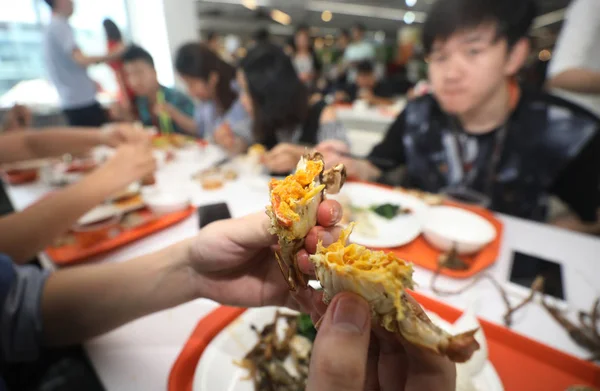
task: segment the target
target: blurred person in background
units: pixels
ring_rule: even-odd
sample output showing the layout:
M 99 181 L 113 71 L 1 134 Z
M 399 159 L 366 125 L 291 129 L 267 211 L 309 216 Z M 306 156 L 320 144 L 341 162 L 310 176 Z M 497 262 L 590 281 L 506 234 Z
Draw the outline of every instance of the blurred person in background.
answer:
M 208 31 L 206 34 L 205 44 L 209 49 L 218 54 L 221 50 L 220 40 L 220 36 L 214 31 Z
M 365 60 L 373 62 L 376 60 L 376 53 L 374 45 L 365 39 L 366 27 L 359 23 L 351 28 L 352 41 L 345 50 L 344 59 L 345 68 L 348 72 L 348 82 L 355 82 L 356 80 L 357 72 L 356 67 L 360 62 Z
M 122 48 L 104 56 L 88 56 L 82 53 L 75 40 L 73 31 L 68 21 L 74 11 L 73 0 L 44 0 L 52 8 L 52 16 L 49 24 L 46 28 L 44 39 L 44 54 L 46 66 L 50 79 L 56 88 L 61 102 L 61 107 L 71 126 L 91 127 L 103 125 L 107 120 L 107 114 L 96 100 L 97 84 L 88 76 L 86 68 L 91 65 L 108 62 L 119 58 L 122 53 Z
M 501 2 L 473 0 L 438 0 L 432 7 L 423 28 L 423 40 L 429 63 L 429 76 L 433 89 L 433 94 L 411 100 L 387 133 L 383 141 L 373 149 L 365 160 L 346 159 L 347 148 L 330 142 L 318 146 L 329 163 L 345 162 L 349 175 L 365 180 L 388 182 L 387 174 L 397 167 L 404 166 L 404 176 L 391 183 L 437 193 L 445 189 L 479 194 L 494 211 L 537 221 L 547 221 L 549 216 L 549 201 L 552 196 L 557 197 L 568 206 L 571 212 L 569 220 L 555 223 L 585 232 L 600 233 L 597 215 L 599 195 L 600 163 L 599 121 L 586 111 L 563 100 L 540 92 L 521 89 L 515 81 L 515 75 L 523 66 L 530 51 L 528 34 L 537 10 L 533 0 L 506 0 Z
M 307 87 L 300 80 L 292 62 L 282 49 L 273 44 L 261 44 L 252 49 L 241 62 L 237 77 L 241 92 L 241 100 L 254 121 L 253 132 L 254 142 L 264 145 L 268 150 L 263 163 L 273 173 L 287 173 L 293 170 L 306 148 L 327 140 L 338 140 L 345 145 L 349 144 L 345 129 L 337 117 L 335 108 L 321 101 L 311 104 Z
M 134 100 L 139 120 L 146 126 L 155 126 L 162 132 L 167 133 L 174 132 L 182 134 L 196 135 L 196 125 L 193 117 L 194 111 L 194 104 L 190 98 L 175 89 L 160 85 L 152 56 L 143 48 L 134 45 L 129 47 L 122 57 L 126 82 L 135 94 Z
M 322 67 L 321 63 L 314 49 L 314 44 L 310 35 L 310 31 L 309 27 L 305 25 L 301 25 L 295 31 L 293 43 L 293 52 L 292 56 L 293 62 L 299 77 L 309 88 L 313 88 L 316 81 L 319 77 Z
M 600 39 L 600 2 L 596 0 L 574 0 L 570 4 L 548 68 L 547 86 L 553 94 L 571 101 L 589 110 L 600 118 Z
M 365 101 L 368 105 L 375 106 L 389 106 L 395 104 L 396 100 L 395 97 L 406 93 L 406 89 L 402 89 L 399 85 L 391 80 L 377 80 L 375 72 L 374 65 L 369 61 L 362 61 L 357 66 L 357 77 L 355 83 L 346 87 L 345 89 L 336 91 L 335 97 L 337 102 L 353 102 L 359 99 Z
M 8 168 L 10 163 L 41 158 L 53 158 L 67 153 L 78 155 L 86 153 L 96 146 L 104 145 L 117 148 L 115 155 L 96 170 L 85 176 L 78 182 L 41 199 L 24 210 L 0 217 L 0 252 L 9 256 L 17 263 L 25 263 L 54 242 L 56 238 L 69 230 L 82 215 L 103 202 L 109 197 L 124 189 L 133 182 L 155 171 L 155 163 L 150 144 L 149 136 L 143 131 L 132 126 L 119 124 L 110 126 L 104 130 L 93 128 L 46 128 L 42 130 L 29 129 L 19 132 L 12 132 L 0 135 L 0 164 Z
M 271 42 L 271 34 L 268 28 L 259 28 L 252 36 L 252 40 L 250 45 L 248 46 L 252 47 L 259 44 Z
M 127 86 L 123 70 L 123 64 L 120 58 L 107 63 L 113 71 L 119 87 L 119 92 L 118 101 L 124 110 L 131 110 L 133 101 L 135 97 L 135 93 Z M 123 53 L 125 49 L 125 46 L 121 32 L 118 26 L 109 18 L 103 20 L 103 27 L 105 32 L 107 43 L 107 52 L 109 55 L 113 53 Z
M 196 105 L 194 116 L 196 136 L 213 141 L 234 154 L 244 151 L 252 141 L 250 117 L 242 104 L 238 99 L 237 86 L 235 82 L 236 73 L 235 68 L 221 59 L 204 44 L 196 43 L 188 43 L 178 49 L 175 59 L 175 67 L 178 74 L 186 85 L 188 93 L 200 103 Z

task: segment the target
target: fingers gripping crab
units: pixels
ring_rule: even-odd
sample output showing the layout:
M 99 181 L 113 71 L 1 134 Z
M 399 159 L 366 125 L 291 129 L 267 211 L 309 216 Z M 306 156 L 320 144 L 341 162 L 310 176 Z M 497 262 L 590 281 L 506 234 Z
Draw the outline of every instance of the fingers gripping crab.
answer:
M 325 193 L 333 194 L 338 193 L 346 178 L 346 173 L 343 165 L 339 165 L 329 170 L 324 170 L 323 156 L 317 152 L 305 154 L 299 162 L 295 173 L 282 180 L 273 179 L 269 185 L 271 203 L 267 208 L 267 213 L 271 220 L 270 232 L 277 235 L 279 239 L 279 249 L 275 255 L 284 276 L 289 284 L 290 290 L 295 291 L 300 287 L 305 288 L 307 283 L 306 278 L 298 268 L 296 260 L 296 253 L 304 246 L 304 240 L 308 233 L 316 224 L 318 206 L 324 198 Z

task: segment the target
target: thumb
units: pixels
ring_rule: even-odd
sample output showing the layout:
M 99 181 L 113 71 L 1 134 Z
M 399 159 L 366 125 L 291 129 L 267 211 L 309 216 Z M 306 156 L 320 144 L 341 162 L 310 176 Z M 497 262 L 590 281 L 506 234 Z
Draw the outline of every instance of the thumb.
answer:
M 336 390 L 355 391 L 362 391 L 365 383 L 371 322 L 369 305 L 363 299 L 356 295 L 349 293 L 341 293 L 333 299 L 324 316 L 313 347 L 308 383 L 306 390 L 311 391 L 332 391 Z

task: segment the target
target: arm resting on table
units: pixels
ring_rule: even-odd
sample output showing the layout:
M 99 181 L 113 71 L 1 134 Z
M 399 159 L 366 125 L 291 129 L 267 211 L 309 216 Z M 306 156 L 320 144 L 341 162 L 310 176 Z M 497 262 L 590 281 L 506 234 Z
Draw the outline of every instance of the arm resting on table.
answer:
M 185 241 L 158 252 L 125 262 L 76 267 L 58 271 L 50 276 L 45 287 L 42 301 L 43 331 L 43 340 L 46 345 L 57 346 L 78 343 L 109 331 L 137 318 L 190 301 L 198 297 L 194 284 L 193 273 L 189 263 L 189 244 Z
M 15 262 L 20 263 L 29 261 L 38 253 L 53 243 L 57 236 L 66 232 L 76 222 L 78 218 L 97 205 L 101 203 L 112 194 L 120 190 L 108 176 L 113 173 L 96 171 L 83 179 L 79 182 L 53 194 L 22 211 L 0 218 L 0 252 L 9 255 Z
M 32 130 L 10 133 L 0 136 L 0 164 L 32 159 L 59 156 L 66 153 L 79 154 L 85 152 L 94 147 L 106 143 L 106 134 L 95 128 L 72 128 L 68 129 L 60 128 L 50 128 L 47 130 Z

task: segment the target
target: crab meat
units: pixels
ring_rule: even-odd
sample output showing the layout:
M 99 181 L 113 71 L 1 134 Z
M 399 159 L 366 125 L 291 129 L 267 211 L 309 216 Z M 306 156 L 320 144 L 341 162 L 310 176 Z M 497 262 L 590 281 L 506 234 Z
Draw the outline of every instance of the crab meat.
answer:
M 299 269 L 296 262 L 296 254 L 304 246 L 304 240 L 308 233 L 317 223 L 317 213 L 319 205 L 324 198 L 325 193 L 333 194 L 338 192 L 345 180 L 346 176 L 344 165 L 339 165 L 325 172 L 322 154 L 315 152 L 303 156 L 297 166 L 296 172 L 282 180 L 273 179 L 269 185 L 271 203 L 267 208 L 267 213 L 271 220 L 270 233 L 278 235 L 279 247 L 276 257 L 282 272 L 288 283 L 290 290 L 295 291 L 300 287 L 305 288 L 307 283 L 306 279 Z
M 409 297 L 405 289 L 412 289 L 414 284 L 412 278 L 413 269 L 411 264 L 399 259 L 391 253 L 375 252 L 356 244 L 346 245 L 354 224 L 350 224 L 342 233 L 339 240 L 326 248 L 319 243 L 316 254 L 310 257 L 311 262 L 315 265 L 316 275 L 324 289 L 324 301 L 327 305 L 336 294 L 345 291 L 353 292 L 363 297 L 371 307 L 373 320 L 390 332 L 399 333 L 408 341 L 418 346 L 449 358 L 455 362 L 466 362 L 479 347 L 474 337 L 476 330 L 453 336 L 433 324 L 418 304 Z

